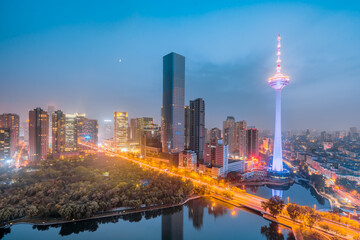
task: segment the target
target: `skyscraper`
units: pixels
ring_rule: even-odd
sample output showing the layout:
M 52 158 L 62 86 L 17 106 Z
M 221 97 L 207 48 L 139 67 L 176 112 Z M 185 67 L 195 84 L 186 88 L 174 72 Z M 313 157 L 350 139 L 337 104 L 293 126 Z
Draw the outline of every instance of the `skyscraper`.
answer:
M 15 154 L 17 146 L 19 145 L 19 140 L 20 126 L 19 115 L 10 113 L 7 113 L 0 115 L 0 128 L 9 128 L 10 130 L 10 155 L 11 157 Z
M 161 123 L 162 141 L 162 148 L 164 153 L 177 153 L 184 150 L 184 107 L 185 85 L 185 57 L 173 52 L 163 57 L 163 99 Z
M 0 162 L 11 158 L 10 151 L 10 137 L 11 133 L 10 128 L 0 128 Z
M 49 138 L 48 134 L 49 130 L 49 117 L 46 111 L 45 111 L 40 108 L 38 108 L 29 111 L 29 160 L 34 161 L 45 160 L 47 156 L 49 145 Z
M 246 136 L 247 140 L 246 144 L 247 146 L 247 157 L 249 158 L 254 156 L 258 156 L 259 152 L 259 138 L 258 129 L 254 128 L 250 128 L 246 130 L 248 131 L 247 132 Z
M 126 112 L 114 112 L 114 146 L 117 148 L 122 148 L 127 147 L 128 139 L 128 113 Z
M 190 127 L 191 122 L 190 113 L 190 108 L 189 106 L 185 106 L 184 109 L 185 115 L 184 120 L 185 118 L 184 129 L 184 148 L 188 150 L 189 148 L 190 150 L 190 133 L 191 125 Z
M 226 120 L 226 121 L 223 122 L 223 136 L 224 144 L 229 146 L 228 147 L 229 154 L 233 154 L 234 152 L 234 147 L 235 129 L 235 118 L 231 116 L 228 116 Z
M 190 101 L 190 149 L 196 152 L 197 156 L 198 156 L 198 160 L 202 161 L 204 159 L 204 155 L 205 133 L 205 103 L 203 99 L 201 98 L 197 98 L 197 99 Z
M 65 151 L 65 114 L 60 110 L 56 110 L 52 115 L 52 153 L 61 153 Z
M 281 54 L 280 49 L 281 45 L 280 42 L 281 38 L 279 33 L 278 38 L 278 42 L 277 49 L 278 49 L 277 56 L 277 64 L 276 73 L 271 79 L 270 77 L 267 84 L 276 90 L 276 107 L 275 126 L 274 145 L 273 158 L 272 171 L 277 172 L 283 172 L 282 149 L 281 125 L 281 92 L 284 87 L 289 84 L 289 77 L 282 74 L 281 71 L 281 60 L 280 56 Z
M 65 114 L 65 152 L 74 152 L 78 150 L 78 134 L 79 130 L 83 123 L 83 118 L 85 118 L 85 114 L 80 114 L 74 113 L 76 114 Z
M 245 158 L 247 155 L 247 144 L 246 137 L 247 129 L 247 125 L 245 120 L 238 122 L 236 127 L 238 144 L 239 157 L 241 158 Z

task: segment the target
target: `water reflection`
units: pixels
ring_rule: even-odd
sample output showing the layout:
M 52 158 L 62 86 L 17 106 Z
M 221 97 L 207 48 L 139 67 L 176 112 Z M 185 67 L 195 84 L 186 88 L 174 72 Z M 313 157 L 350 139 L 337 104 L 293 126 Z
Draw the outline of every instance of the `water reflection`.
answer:
M 183 209 L 181 209 L 181 211 L 171 214 L 166 214 L 162 215 L 162 222 L 161 226 L 162 232 L 162 239 L 165 240 L 182 240 L 183 238 Z
M 282 233 L 280 228 L 278 224 L 272 222 L 268 225 L 262 226 L 260 232 L 261 230 L 261 234 L 265 236 L 267 240 L 284 240 L 285 238 L 283 233 Z M 287 240 L 295 240 L 295 238 L 292 232 L 289 232 L 287 238 Z
M 32 229 L 39 232 L 37 233 L 32 232 L 28 225 L 16 225 L 11 227 L 13 231 L 9 228 L 0 228 L 0 238 L 11 239 L 21 239 L 28 234 L 32 235 L 32 239 L 47 239 L 46 236 L 52 236 L 52 239 L 56 239 L 74 234 L 78 234 L 75 239 L 98 239 L 99 236 L 113 237 L 119 235 L 141 239 L 145 238 L 152 239 L 156 239 L 160 238 L 173 240 L 192 239 L 217 239 L 221 236 L 227 236 L 231 238 L 243 236 L 247 239 L 282 239 L 280 238 L 272 238 L 276 232 L 279 235 L 277 224 L 264 225 L 260 230 L 260 226 L 269 222 L 260 216 L 213 199 L 203 198 L 188 202 L 185 206 L 174 207 L 166 209 L 130 214 L 121 216 L 60 224 L 49 225 L 45 226 L 41 225 L 34 225 Z M 129 225 L 120 223 L 123 221 L 136 223 L 141 221 L 142 223 Z M 87 234 L 79 234 L 83 232 L 97 232 L 91 235 Z M 101 226 L 109 223 L 117 223 L 113 226 Z M 143 233 L 136 230 L 145 227 Z M 150 221 L 144 221 L 156 218 L 158 220 Z M 210 220 L 220 218 L 215 222 Z M 151 229 L 144 226 L 153 226 Z M 47 234 L 38 233 L 47 231 Z M 184 217 L 190 221 L 184 221 Z M 241 226 L 246 227 L 241 230 Z M 121 227 L 128 226 L 128 228 Z
M 315 205 L 322 209 L 330 209 L 330 204 L 328 200 L 317 193 L 316 190 L 308 183 L 300 180 L 289 186 L 275 186 L 271 185 L 261 186 L 245 186 L 246 191 L 252 194 L 268 199 L 274 196 L 279 196 L 284 199 L 289 198 L 291 202 L 312 207 Z

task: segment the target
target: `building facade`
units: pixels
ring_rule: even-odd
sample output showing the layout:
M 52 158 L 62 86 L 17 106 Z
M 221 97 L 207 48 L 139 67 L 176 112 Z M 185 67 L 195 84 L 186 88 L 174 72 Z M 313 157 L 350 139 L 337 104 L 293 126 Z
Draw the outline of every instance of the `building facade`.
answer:
M 224 144 L 228 146 L 229 150 L 229 153 L 232 154 L 234 153 L 234 147 L 235 129 L 235 118 L 231 116 L 228 116 L 226 120 L 226 121 L 223 122 L 223 136 Z
M 246 133 L 247 143 L 246 141 L 247 147 L 247 157 L 249 158 L 260 155 L 259 154 L 259 134 L 258 129 L 254 128 L 249 128 L 251 129 L 247 129 L 247 135 Z
M 196 152 L 199 161 L 203 161 L 204 157 L 205 134 L 205 103 L 203 99 L 199 98 L 194 100 L 190 101 L 190 148 L 191 150 Z
M 126 112 L 115 112 L 114 115 L 114 147 L 117 148 L 123 148 L 127 147 L 128 139 L 128 113 Z
M 161 125 L 162 151 L 166 153 L 178 153 L 184 150 L 184 116 L 185 118 L 184 109 L 185 85 L 185 57 L 175 53 L 171 53 L 163 57 L 163 103 L 161 113 Z
M 29 111 L 29 160 L 34 161 L 45 160 L 47 157 L 49 146 L 49 118 L 48 113 L 40 108 L 38 108 Z
M 10 153 L 11 157 L 14 155 L 19 144 L 20 123 L 20 120 L 19 115 L 10 113 L 5 113 L 1 115 L 0 116 L 0 128 L 9 128 L 10 130 Z
M 11 158 L 10 149 L 10 145 L 11 133 L 10 128 L 0 128 L 0 163 L 5 160 L 7 160 Z
M 60 110 L 56 110 L 52 115 L 52 153 L 61 153 L 65 151 L 65 114 Z

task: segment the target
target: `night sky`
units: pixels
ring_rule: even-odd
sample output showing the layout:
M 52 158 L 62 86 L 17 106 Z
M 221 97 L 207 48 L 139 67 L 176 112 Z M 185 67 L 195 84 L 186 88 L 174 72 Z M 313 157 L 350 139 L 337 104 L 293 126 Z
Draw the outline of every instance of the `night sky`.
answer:
M 277 34 L 282 34 L 282 72 L 290 77 L 290 84 L 283 90 L 283 129 L 296 129 L 342 130 L 354 126 L 360 127 L 360 5 L 359 1 L 231 1 L 158 1 L 90 1 L 86 0 L 40 1 L 0 0 L 0 112 L 12 112 L 20 114 L 21 121 L 25 121 L 29 110 L 39 106 L 46 110 L 48 105 L 54 105 L 66 113 L 83 112 L 89 117 L 100 120 L 111 119 L 114 111 L 129 111 L 129 117 L 151 116 L 159 124 L 162 99 L 162 57 L 170 52 L 176 52 L 186 57 L 186 87 L 185 94 L 186 104 L 192 99 L 200 97 L 206 101 L 206 128 L 220 127 L 228 114 L 238 120 L 247 120 L 248 124 L 263 129 L 273 129 L 275 109 L 275 92 L 267 84 L 267 79 L 275 74 Z

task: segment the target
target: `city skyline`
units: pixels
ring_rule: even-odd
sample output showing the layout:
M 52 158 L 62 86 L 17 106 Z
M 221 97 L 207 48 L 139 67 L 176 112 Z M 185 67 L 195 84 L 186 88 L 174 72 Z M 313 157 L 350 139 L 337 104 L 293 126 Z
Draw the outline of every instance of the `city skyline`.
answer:
M 272 104 L 274 97 L 264 80 L 273 72 L 274 50 L 274 35 L 283 34 L 287 50 L 283 57 L 286 62 L 284 67 L 294 81 L 284 94 L 283 110 L 288 113 L 283 120 L 283 129 L 301 129 L 340 130 L 359 125 L 360 112 L 354 110 L 360 103 L 356 90 L 359 86 L 356 56 L 360 54 L 360 49 L 351 42 L 359 39 L 359 32 L 354 30 L 359 26 L 356 4 L 346 7 L 331 3 L 324 5 L 293 3 L 271 4 L 265 1 L 260 4 L 246 4 L 231 8 L 226 5 L 210 4 L 195 15 L 191 12 L 176 10 L 171 17 L 165 11 L 176 7 L 167 5 L 153 12 L 147 12 L 143 6 L 132 6 L 139 10 L 105 17 L 100 14 L 94 21 L 89 17 L 95 10 L 92 5 L 77 17 L 71 12 L 66 21 L 60 18 L 67 10 L 59 11 L 49 23 L 40 23 L 45 10 L 34 4 L 39 14 L 31 28 L 24 23 L 17 22 L 2 26 L 3 30 L 0 36 L 0 70 L 6 91 L 0 98 L 1 112 L 13 112 L 19 114 L 22 122 L 26 120 L 27 112 L 37 106 L 46 109 L 48 105 L 54 105 L 65 112 L 85 112 L 91 118 L 100 120 L 112 119 L 113 110 L 126 111 L 133 117 L 152 116 L 155 123 L 160 123 L 162 67 L 161 57 L 173 51 L 185 56 L 187 60 L 185 102 L 201 96 L 207 103 L 207 128 L 219 127 L 227 115 L 246 120 L 260 129 L 272 129 L 274 124 L 273 113 L 275 108 Z M 10 3 L 4 3 L 2 19 L 9 20 L 26 10 L 21 9 L 15 14 Z M 271 18 L 280 11 L 290 18 L 290 22 Z M 26 90 L 32 85 L 44 93 L 36 96 Z M 169 41 L 161 40 L 168 31 Z M 177 41 L 174 26 L 181 36 Z M 148 30 L 138 33 L 139 29 L 154 29 L 155 32 Z M 247 25 L 241 24 L 245 18 L 249 18 Z M 287 13 L 298 8 L 297 14 Z M 124 94 L 118 94 L 118 89 L 124 89 Z M 92 20 L 99 24 L 88 26 Z M 66 99 L 62 96 L 61 91 L 66 91 Z M 15 91 L 20 94 L 15 97 L 11 94 Z M 28 13 L 21 18 L 33 17 Z M 334 24 L 333 28 L 328 28 L 328 23 Z M 268 25 L 276 26 L 266 31 Z M 303 19 L 302 15 L 307 15 L 309 20 Z M 326 24 L 320 20 L 327 18 Z M 146 102 L 138 100 L 145 97 Z M 214 30 L 217 34 L 209 34 Z

